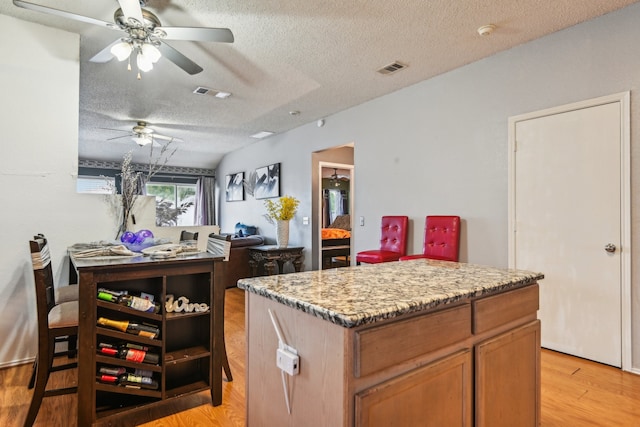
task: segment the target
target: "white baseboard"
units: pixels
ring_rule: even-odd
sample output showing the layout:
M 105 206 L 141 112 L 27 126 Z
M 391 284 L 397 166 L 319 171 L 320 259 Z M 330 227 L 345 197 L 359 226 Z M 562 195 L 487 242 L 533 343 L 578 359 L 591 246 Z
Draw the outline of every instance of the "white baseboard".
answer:
M 35 359 L 35 357 L 28 357 L 28 358 L 16 360 L 0 363 L 0 369 L 17 366 L 22 365 L 28 363 L 33 363 Z

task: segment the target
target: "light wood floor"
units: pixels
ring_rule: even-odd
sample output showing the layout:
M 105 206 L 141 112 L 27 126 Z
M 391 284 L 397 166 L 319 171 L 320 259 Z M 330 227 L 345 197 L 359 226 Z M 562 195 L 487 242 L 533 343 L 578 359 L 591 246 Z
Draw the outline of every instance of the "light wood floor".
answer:
M 623 372 L 618 369 L 543 349 L 542 356 L 542 427 L 590 426 L 640 426 L 640 376 Z M 207 426 L 241 427 L 245 425 L 245 381 L 244 292 L 235 288 L 228 291 L 225 312 L 226 344 L 234 381 L 223 383 L 223 405 L 216 407 L 206 404 L 143 425 L 147 427 L 156 426 L 176 427 Z M 31 364 L 0 370 L 0 426 L 21 426 L 28 409 L 31 393 L 26 386 L 31 370 Z M 75 426 L 77 400 L 75 395 L 44 398 L 35 426 Z M 53 373 L 50 384 L 54 386 L 73 383 L 73 371 L 69 379 L 65 372 Z M 208 399 L 207 393 L 202 393 L 193 399 Z

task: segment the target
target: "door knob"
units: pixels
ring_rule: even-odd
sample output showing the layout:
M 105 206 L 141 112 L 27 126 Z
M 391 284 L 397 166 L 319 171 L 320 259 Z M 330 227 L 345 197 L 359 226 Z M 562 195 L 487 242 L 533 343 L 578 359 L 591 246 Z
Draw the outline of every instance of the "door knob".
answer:
M 606 252 L 613 253 L 616 251 L 616 245 L 609 243 L 610 244 L 606 244 L 604 249 L 605 249 Z

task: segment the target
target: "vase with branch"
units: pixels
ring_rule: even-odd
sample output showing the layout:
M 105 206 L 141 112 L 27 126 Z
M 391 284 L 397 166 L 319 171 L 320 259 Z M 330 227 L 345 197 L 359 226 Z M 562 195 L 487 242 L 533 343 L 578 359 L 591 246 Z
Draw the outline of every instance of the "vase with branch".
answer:
M 154 153 L 153 144 L 151 144 L 149 161 L 147 165 L 137 170 L 132 161 L 133 154 L 131 150 L 124 155 L 120 175 L 121 180 L 120 191 L 118 194 L 118 188 L 113 184 L 110 193 L 114 195 L 120 194 L 121 198 L 111 197 L 106 199 L 116 217 L 118 226 L 116 234 L 116 239 L 126 231 L 130 222 L 135 223 L 133 212 L 139 196 L 144 195 L 146 183 L 155 175 L 160 172 L 170 159 L 176 152 L 177 148 L 170 150 L 171 140 L 169 143 L 161 145 L 160 153 Z

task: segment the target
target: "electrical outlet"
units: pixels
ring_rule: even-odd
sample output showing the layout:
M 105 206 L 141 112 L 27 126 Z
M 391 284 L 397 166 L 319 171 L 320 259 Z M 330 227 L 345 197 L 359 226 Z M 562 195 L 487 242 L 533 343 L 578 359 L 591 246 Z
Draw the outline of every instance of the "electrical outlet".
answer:
M 277 350 L 276 363 L 278 368 L 279 368 L 288 374 L 293 376 L 299 374 L 299 357 L 296 350 L 290 347 L 285 345 L 285 348 L 278 348 Z
M 309 225 L 309 217 L 303 217 L 303 220 L 302 218 L 303 225 Z
M 364 221 L 364 216 L 360 216 L 359 218 L 359 222 L 360 226 L 364 226 L 365 220 Z

